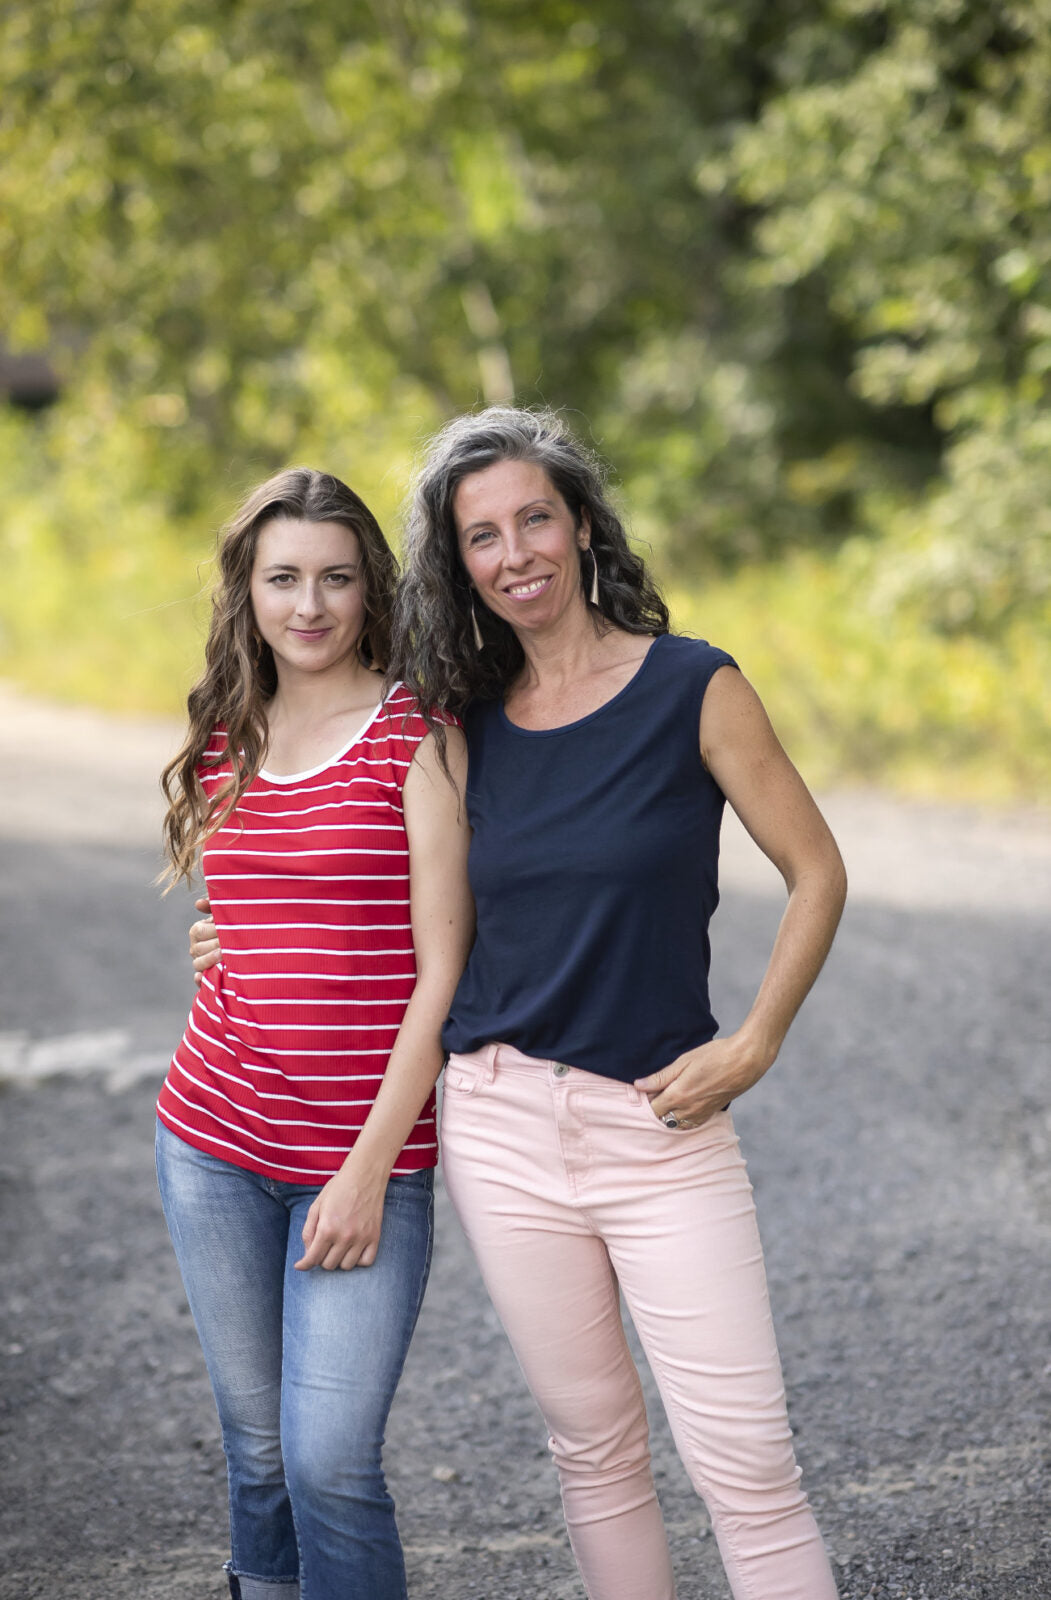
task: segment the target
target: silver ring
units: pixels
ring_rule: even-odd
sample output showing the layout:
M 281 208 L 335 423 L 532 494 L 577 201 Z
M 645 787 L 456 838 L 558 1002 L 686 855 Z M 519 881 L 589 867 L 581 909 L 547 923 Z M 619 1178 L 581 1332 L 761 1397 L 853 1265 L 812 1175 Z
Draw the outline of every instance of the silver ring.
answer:
M 680 1125 L 678 1117 L 672 1110 L 661 1117 L 661 1121 L 670 1129 L 677 1129 Z

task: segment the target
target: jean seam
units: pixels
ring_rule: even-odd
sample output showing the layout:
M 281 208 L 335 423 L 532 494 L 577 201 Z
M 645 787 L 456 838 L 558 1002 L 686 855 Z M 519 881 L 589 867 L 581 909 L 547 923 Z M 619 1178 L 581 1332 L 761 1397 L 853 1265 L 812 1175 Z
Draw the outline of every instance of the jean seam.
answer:
M 420 1280 L 412 1322 L 412 1331 L 414 1334 L 428 1281 L 433 1252 L 434 1231 L 433 1224 L 434 1202 L 433 1191 L 428 1191 L 428 1240 L 426 1253 Z M 400 1372 L 397 1382 L 400 1384 Z
M 762 1596 L 755 1586 L 752 1575 L 746 1568 L 739 1542 L 739 1529 L 745 1520 L 724 1508 L 707 1475 L 695 1469 L 696 1479 L 700 1494 L 709 1512 L 718 1543 L 720 1531 L 736 1566 L 736 1578 L 744 1593 L 741 1600 L 762 1600 Z M 726 1573 L 733 1585 L 732 1574 Z

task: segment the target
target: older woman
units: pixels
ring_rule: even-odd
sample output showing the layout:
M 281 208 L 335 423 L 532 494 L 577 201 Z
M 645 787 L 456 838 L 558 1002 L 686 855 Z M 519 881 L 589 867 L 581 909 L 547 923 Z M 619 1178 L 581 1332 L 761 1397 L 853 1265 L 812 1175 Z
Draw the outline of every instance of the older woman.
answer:
M 669 633 L 666 609 L 627 540 L 595 466 L 552 415 L 497 407 L 453 422 L 435 440 L 416 483 L 393 650 L 395 666 L 421 706 L 464 714 L 468 749 L 469 874 L 477 908 L 477 937 L 442 1036 L 448 1050 L 441 1138 L 446 1185 L 550 1434 L 570 1537 L 591 1600 L 671 1600 L 675 1587 L 652 1479 L 642 1394 L 622 1329 L 618 1291 L 622 1292 L 659 1385 L 686 1468 L 709 1509 L 736 1600 L 832 1600 L 836 1585 L 795 1465 L 750 1188 L 729 1107 L 767 1072 L 828 951 L 844 903 L 845 877 L 836 844 L 747 681 L 723 650 Z M 717 902 L 718 832 L 725 797 L 784 878 L 789 898 L 762 984 L 742 1026 L 720 1038 L 708 1001 L 709 920 Z

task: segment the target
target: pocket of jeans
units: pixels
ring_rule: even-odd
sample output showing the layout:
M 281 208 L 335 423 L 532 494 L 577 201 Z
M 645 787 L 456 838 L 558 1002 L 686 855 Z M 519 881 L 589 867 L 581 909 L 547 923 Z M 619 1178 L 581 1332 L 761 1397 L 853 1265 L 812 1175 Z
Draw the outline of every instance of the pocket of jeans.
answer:
M 670 1128 L 653 1109 L 652 1103 L 645 1095 L 638 1103 L 643 1116 L 653 1128 L 666 1137 L 680 1136 L 685 1130 Z
M 458 1064 L 454 1059 L 450 1059 L 445 1068 L 442 1080 L 443 1092 L 459 1096 L 468 1096 L 474 1093 L 480 1081 L 480 1073 L 477 1068 Z
M 691 1135 L 709 1133 L 713 1132 L 719 1127 L 730 1108 L 729 1104 L 713 1113 L 700 1126 L 684 1129 L 680 1127 L 671 1128 L 654 1112 L 651 1101 L 644 1097 L 639 1103 L 641 1111 L 651 1124 L 667 1137 L 682 1141 Z

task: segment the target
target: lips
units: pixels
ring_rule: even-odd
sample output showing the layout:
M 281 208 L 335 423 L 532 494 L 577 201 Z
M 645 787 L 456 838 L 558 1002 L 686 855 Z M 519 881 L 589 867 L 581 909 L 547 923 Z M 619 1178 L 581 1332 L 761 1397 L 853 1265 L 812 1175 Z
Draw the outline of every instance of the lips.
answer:
M 296 629 L 288 629 L 293 636 L 298 638 L 307 642 L 312 642 L 325 638 L 331 630 L 327 629 L 304 630 Z

